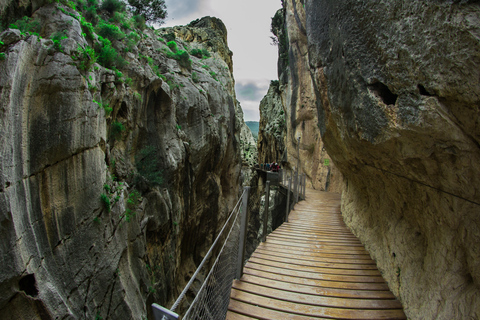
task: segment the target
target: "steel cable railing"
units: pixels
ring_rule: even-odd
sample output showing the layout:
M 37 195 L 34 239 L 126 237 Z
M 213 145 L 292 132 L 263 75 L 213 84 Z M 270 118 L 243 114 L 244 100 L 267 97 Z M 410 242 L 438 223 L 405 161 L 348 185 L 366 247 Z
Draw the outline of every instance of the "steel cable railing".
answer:
M 239 250 L 244 251 L 244 243 L 242 236 L 240 218 L 243 213 L 246 217 L 246 209 L 248 200 L 248 188 L 246 188 L 209 250 L 190 280 L 171 308 L 167 309 L 157 304 L 152 304 L 153 313 L 156 320 L 172 320 L 179 319 L 179 315 L 174 312 L 180 304 L 193 283 L 205 264 L 209 259 L 228 226 L 230 226 L 228 233 L 218 254 L 215 261 L 202 285 L 182 319 L 224 319 L 227 311 L 232 282 L 238 272 L 239 264 L 243 265 L 243 261 L 239 263 Z

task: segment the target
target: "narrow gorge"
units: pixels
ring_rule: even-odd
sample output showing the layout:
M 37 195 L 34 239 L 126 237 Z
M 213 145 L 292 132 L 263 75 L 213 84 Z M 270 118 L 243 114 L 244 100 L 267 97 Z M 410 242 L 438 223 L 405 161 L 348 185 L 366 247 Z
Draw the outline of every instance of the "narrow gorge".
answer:
M 252 186 L 247 251 L 251 254 L 262 237 L 260 214 L 264 209 L 265 180 L 255 167 L 260 163 L 279 162 L 284 174 L 305 173 L 308 188 L 341 194 L 343 220 L 369 252 L 394 295 L 398 298 L 408 319 L 480 319 L 480 6 L 477 1 L 311 0 L 278 0 L 279 11 L 272 13 L 273 42 L 278 48 L 278 79 L 271 79 L 269 90 L 259 104 L 260 119 L 257 142 L 244 121 L 244 113 L 235 93 L 233 54 L 228 45 L 226 25 L 220 19 L 206 16 L 179 27 L 154 27 L 122 0 L 6 0 L 0 4 L 0 251 L 3 263 L 0 272 L 0 319 L 153 319 L 151 303 L 171 306 L 209 249 L 246 186 Z M 270 230 L 282 223 L 286 200 L 279 187 L 272 192 Z M 197 291 L 205 274 L 201 274 L 193 285 Z M 192 302 L 192 292 L 185 299 Z
M 367 248 L 393 292 L 401 300 L 408 319 L 478 319 L 480 315 L 480 201 L 479 193 L 480 133 L 479 119 L 480 7 L 476 1 L 372 1 L 284 0 L 282 9 L 273 18 L 272 30 L 275 34 L 279 49 L 279 89 L 286 123 L 285 158 L 293 168 L 300 154 L 300 170 L 308 175 L 311 187 L 342 193 L 342 213 L 346 223 Z

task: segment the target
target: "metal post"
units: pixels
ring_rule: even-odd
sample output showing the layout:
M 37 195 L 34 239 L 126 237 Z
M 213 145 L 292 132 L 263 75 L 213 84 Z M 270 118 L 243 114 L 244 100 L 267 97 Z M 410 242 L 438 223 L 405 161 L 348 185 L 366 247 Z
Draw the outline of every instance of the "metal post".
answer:
M 279 178 L 278 180 L 280 184 L 283 184 L 283 173 L 282 169 L 280 169 L 278 170 Z
M 155 320 L 174 320 L 179 319 L 179 315 L 155 303 L 151 305 L 154 317 Z
M 265 206 L 263 224 L 263 235 L 262 242 L 264 242 L 266 241 L 267 231 L 268 220 L 269 202 L 269 197 L 270 185 L 270 181 L 267 181 L 266 184 L 265 202 Z
M 288 180 L 287 198 L 286 215 L 285 222 L 288 222 L 288 218 L 290 209 L 290 193 L 292 185 L 292 179 L 291 176 Z
M 248 223 L 248 210 L 247 212 L 248 204 L 248 198 L 250 187 L 244 187 L 244 191 L 243 195 L 241 213 L 239 243 L 239 247 L 237 261 L 237 266 L 236 279 L 240 279 L 243 274 L 243 265 L 245 257 L 246 236 Z
M 305 201 L 306 197 L 306 174 L 304 174 L 304 178 L 303 191 L 303 198 Z
M 298 170 L 296 170 L 295 175 L 295 179 L 296 183 L 295 188 L 295 203 L 298 203 L 299 189 L 299 174 Z
M 293 182 L 292 187 L 292 205 L 291 210 L 294 210 L 295 204 L 295 188 L 296 184 L 294 172 L 292 172 L 291 174 L 292 184 Z

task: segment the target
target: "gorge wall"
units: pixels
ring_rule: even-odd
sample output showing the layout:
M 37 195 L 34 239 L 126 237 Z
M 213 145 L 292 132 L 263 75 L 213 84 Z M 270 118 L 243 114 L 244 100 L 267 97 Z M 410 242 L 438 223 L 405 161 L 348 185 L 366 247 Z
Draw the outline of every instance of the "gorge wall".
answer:
M 340 192 L 342 179 L 341 175 L 325 149 L 318 125 L 315 88 L 309 73 L 308 52 L 308 45 L 305 24 L 305 9 L 302 1 L 285 0 L 282 7 L 272 19 L 272 31 L 276 37 L 279 53 L 278 67 L 279 83 L 274 82 L 260 107 L 269 113 L 267 122 L 260 123 L 259 142 L 259 154 L 261 159 L 263 154 L 273 156 L 272 151 L 267 151 L 276 147 L 285 149 L 279 162 L 290 172 L 297 168 L 297 161 L 300 160 L 299 172 L 307 174 L 307 186 L 320 190 L 327 190 L 333 192 Z M 264 141 L 271 141 L 269 148 L 267 142 L 262 146 L 261 131 L 267 132 Z M 272 107 L 275 103 L 279 104 L 281 100 L 282 109 Z M 264 159 L 271 162 L 276 159 Z M 276 123 L 273 117 L 279 118 Z M 274 137 L 281 136 L 280 140 Z
M 99 46 L 101 39 L 95 34 L 87 34 L 80 13 L 61 3 L 54 2 L 36 9 L 32 17 L 41 27 L 37 36 L 15 29 L 8 29 L 1 33 L 0 90 L 0 254 L 2 258 L 0 276 L 0 319 L 147 319 L 152 301 L 169 307 L 205 254 L 239 195 L 241 163 L 240 156 L 240 139 L 241 121 L 236 117 L 239 107 L 235 97 L 231 53 L 228 48 L 226 28 L 220 20 L 206 17 L 187 26 L 154 30 L 147 27 L 129 42 L 127 37 L 112 42 L 112 47 L 122 54 L 127 63 L 111 69 L 92 62 L 93 56 L 80 55 L 84 48 Z M 175 41 L 175 49 L 191 52 L 194 48 L 199 56 L 191 55 L 185 64 L 178 60 L 169 41 Z M 52 36 L 63 30 L 65 36 L 57 40 Z
M 287 144 L 294 146 L 294 137 L 303 132 L 303 120 L 310 120 L 312 125 L 305 121 L 305 130 L 312 130 L 316 120 L 326 150 L 343 176 L 342 211 L 347 224 L 366 246 L 395 295 L 399 297 L 409 319 L 478 319 L 480 315 L 480 87 L 480 7 L 476 1 L 374 1 L 286 0 L 285 7 L 289 49 L 288 68 L 299 72 L 290 74 L 287 86 L 305 91 L 285 90 L 283 96 L 286 101 L 305 101 L 293 103 L 287 122 L 295 130 L 288 133 Z M 312 162 L 319 157 L 320 145 L 314 144 Z M 303 87 L 301 78 L 312 82 Z

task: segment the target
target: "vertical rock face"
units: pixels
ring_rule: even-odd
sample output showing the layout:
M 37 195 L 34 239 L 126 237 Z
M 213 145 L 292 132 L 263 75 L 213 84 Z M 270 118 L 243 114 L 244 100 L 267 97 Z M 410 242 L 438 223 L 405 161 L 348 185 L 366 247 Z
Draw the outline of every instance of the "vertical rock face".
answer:
M 84 38 L 75 11 L 55 3 L 35 11 L 34 17 L 42 24 L 41 38 L 10 29 L 0 34 L 6 59 L 0 61 L 0 254 L 2 258 L 0 276 L 0 313 L 2 319 L 139 319 L 146 318 L 151 302 L 167 305 L 178 293 L 200 262 L 238 197 L 240 178 L 240 124 L 235 115 L 236 103 L 230 51 L 227 46 L 225 28 L 220 20 L 207 17 L 184 27 L 156 30 L 146 29 L 138 42 L 125 57 L 129 64 L 119 73 L 96 64 L 86 71 L 79 68 L 74 51 L 92 41 Z M 174 37 L 179 49 L 205 49 L 212 57 L 201 59 L 191 55 L 191 68 L 185 68 L 166 54 L 168 48 L 162 37 Z M 59 29 L 65 31 L 68 38 L 61 41 L 62 52 L 48 38 Z M 119 51 L 124 49 L 124 42 L 114 44 Z
M 267 93 L 260 103 L 260 118 L 258 138 L 259 159 L 259 163 L 270 163 L 275 162 L 280 163 L 283 157 L 285 150 L 284 142 L 286 133 L 285 113 L 278 81 L 272 81 Z
M 240 142 L 242 165 L 242 186 L 252 186 L 256 184 L 255 180 L 257 175 L 254 167 L 258 162 L 258 151 L 257 147 L 256 142 L 250 129 L 244 121 L 244 114 L 237 100 L 236 119 L 237 123 L 240 128 Z
M 342 201 L 342 211 L 347 223 L 366 245 L 395 294 L 400 297 L 409 319 L 474 319 L 480 316 L 480 130 L 479 122 L 480 88 L 480 7 L 472 1 L 455 2 L 413 1 L 331 1 L 313 0 L 306 2 L 307 21 L 306 25 L 311 71 L 316 90 L 319 125 L 325 147 L 345 178 Z
M 282 160 L 286 163 L 288 169 L 293 169 L 297 167 L 298 156 L 300 158 L 300 172 L 306 173 L 310 186 L 317 189 L 335 192 L 340 192 L 342 178 L 325 149 L 318 126 L 316 94 L 317 89 L 312 81 L 307 54 L 308 54 L 308 46 L 305 22 L 306 18 L 303 0 L 287 0 L 283 2 L 284 8 L 278 11 L 272 21 L 272 31 L 277 35 L 279 50 L 279 59 L 278 68 L 282 101 L 285 110 L 286 130 L 285 142 L 286 154 Z

